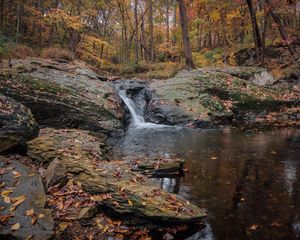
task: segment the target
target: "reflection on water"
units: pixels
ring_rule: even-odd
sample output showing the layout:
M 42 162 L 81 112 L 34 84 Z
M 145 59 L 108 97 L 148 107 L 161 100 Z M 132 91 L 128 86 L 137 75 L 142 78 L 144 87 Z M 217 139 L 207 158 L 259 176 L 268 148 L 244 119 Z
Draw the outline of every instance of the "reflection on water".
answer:
M 220 239 L 253 239 L 257 240 L 300 239 L 300 148 L 299 141 L 291 141 L 292 137 L 299 136 L 300 132 L 296 130 L 287 129 L 257 134 L 235 133 L 228 131 L 180 130 L 172 129 L 162 130 L 143 130 L 131 129 L 125 137 L 116 148 L 115 157 L 136 157 L 140 156 L 155 157 L 181 157 L 187 160 L 186 167 L 190 170 L 183 179 L 161 179 L 160 184 L 165 190 L 179 194 L 199 206 L 206 209 L 208 213 L 207 226 L 204 230 L 189 238 L 189 240 L 199 239 L 203 240 Z

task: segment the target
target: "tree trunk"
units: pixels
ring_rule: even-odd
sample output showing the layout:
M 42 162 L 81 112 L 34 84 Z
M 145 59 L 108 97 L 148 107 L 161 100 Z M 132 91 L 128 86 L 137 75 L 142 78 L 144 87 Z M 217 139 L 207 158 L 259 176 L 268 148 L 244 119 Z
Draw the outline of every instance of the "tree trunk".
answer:
M 145 61 L 149 62 L 148 61 L 149 53 L 147 47 L 146 35 L 145 30 L 145 12 L 142 13 L 141 26 L 141 46 L 144 51 L 144 57 Z
M 282 23 L 280 18 L 275 12 L 273 9 L 272 5 L 271 0 L 266 0 L 267 6 L 268 4 L 268 9 L 270 14 L 277 26 L 281 36 L 284 42 L 288 48 L 294 60 L 297 61 L 298 59 L 298 54 L 296 50 L 293 45 L 293 44 L 290 40 L 288 34 L 285 29 Z
M 153 16 L 153 0 L 148 0 L 149 16 L 149 31 L 150 35 L 149 48 L 149 60 L 150 62 L 154 62 L 155 57 L 154 46 L 154 35 Z
M 0 32 L 3 32 L 4 28 L 4 0 L 0 0 Z
M 262 60 L 261 58 L 263 54 L 263 45 L 259 29 L 257 21 L 256 15 L 253 4 L 252 0 L 247 0 L 247 2 L 251 18 L 252 26 L 253 30 L 254 44 L 255 42 L 256 57 L 257 59 Z
M 135 0 L 134 3 L 134 11 L 135 27 L 135 63 L 138 64 L 139 60 L 139 32 L 138 15 L 138 0 Z
M 18 0 L 17 7 L 17 19 L 16 34 L 16 43 L 17 45 L 19 40 L 20 24 L 20 3 Z
M 172 44 L 172 48 L 175 48 L 176 46 L 176 35 L 175 37 L 177 22 L 177 0 L 172 0 L 174 1 L 173 5 L 174 3 L 173 9 L 174 7 L 173 14 L 173 29 L 172 33 L 173 31 Z
M 170 19 L 169 15 L 170 7 L 170 3 L 169 1 L 171 0 L 166 0 L 166 31 L 167 29 L 166 36 L 167 48 L 169 51 L 170 47 L 170 22 L 169 24 Z
M 187 18 L 185 5 L 183 0 L 177 0 L 179 7 L 180 15 L 180 19 L 182 34 L 183 44 L 185 59 L 185 65 L 187 69 L 194 69 L 195 67 L 192 57 L 192 55 L 190 41 L 188 33 L 188 23 Z

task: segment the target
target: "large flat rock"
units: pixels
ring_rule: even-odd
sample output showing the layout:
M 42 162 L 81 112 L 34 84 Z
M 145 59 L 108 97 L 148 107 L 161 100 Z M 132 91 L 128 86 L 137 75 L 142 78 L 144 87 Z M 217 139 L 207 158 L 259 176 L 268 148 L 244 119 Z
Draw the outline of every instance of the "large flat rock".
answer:
M 1 76 L 0 87 L 0 92 L 12 97 L 26 106 L 30 108 L 39 124 L 45 126 L 57 128 L 74 128 L 93 131 L 96 134 L 107 134 L 121 127 L 121 122 L 124 113 L 121 106 L 121 102 L 111 83 L 102 81 L 104 79 L 91 70 L 88 66 L 81 62 L 71 62 L 55 60 L 32 58 L 13 60 L 13 68 Z
M 10 98 L 0 94 L 0 152 L 6 150 L 19 144 L 25 144 L 25 143 L 38 135 L 39 129 L 37 124 L 32 115 L 30 110 L 21 104 Z
M 176 195 L 165 192 L 153 181 L 137 172 L 131 171 L 131 166 L 127 162 L 121 161 L 106 161 L 99 155 L 99 143 L 97 139 L 85 132 L 77 130 L 69 130 L 67 133 L 63 130 L 53 130 L 49 129 L 41 131 L 40 137 L 28 143 L 28 156 L 35 161 L 47 163 L 51 162 L 46 174 L 49 176 L 54 176 L 48 171 L 55 171 L 56 166 L 60 168 L 57 160 L 66 168 L 65 174 L 71 174 L 74 180 L 81 183 L 84 190 L 88 193 L 94 195 L 93 198 L 103 209 L 112 214 L 121 218 L 126 218 L 128 221 L 141 223 L 168 224 L 181 224 L 197 222 L 204 218 L 205 214 L 202 210 Z M 92 143 L 87 149 L 88 142 Z M 54 162 L 51 161 L 55 158 Z
M 43 240 L 52 239 L 53 235 L 54 223 L 52 217 L 52 210 L 45 208 L 46 200 L 46 196 L 40 175 L 32 170 L 30 167 L 16 161 L 8 161 L 5 157 L 0 157 L 0 167 L 1 171 L 0 178 L 1 187 L 0 208 L 1 208 L 0 215 L 1 219 L 0 230 L 0 239 L 26 239 Z
M 149 90 L 152 94 L 152 98 L 148 106 L 147 111 L 151 121 L 162 123 L 166 123 L 174 125 L 192 123 L 199 121 L 205 121 L 226 123 L 231 121 L 233 117 L 241 113 L 258 112 L 276 110 L 282 106 L 288 105 L 290 101 L 295 101 L 300 96 L 287 87 L 265 86 L 263 85 L 273 84 L 275 80 L 267 71 L 261 68 L 239 67 L 224 67 L 222 68 L 206 68 L 189 71 L 181 71 L 175 77 L 165 80 L 153 80 L 149 85 Z

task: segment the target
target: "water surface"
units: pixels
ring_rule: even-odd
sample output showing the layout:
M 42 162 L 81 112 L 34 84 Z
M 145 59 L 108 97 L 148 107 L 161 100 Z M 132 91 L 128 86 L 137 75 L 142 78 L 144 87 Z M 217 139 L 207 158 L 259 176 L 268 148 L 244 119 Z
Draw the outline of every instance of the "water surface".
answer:
M 183 178 L 175 179 L 159 179 L 161 185 L 165 190 L 179 194 L 193 203 L 207 210 L 208 215 L 206 228 L 188 239 L 214 240 L 234 239 L 238 240 L 251 239 L 263 240 L 292 239 L 300 239 L 300 148 L 299 141 L 291 140 L 300 134 L 299 130 L 285 129 L 256 134 L 246 133 L 236 133 L 229 130 L 194 130 L 171 128 L 161 129 L 143 129 L 129 128 L 127 135 L 116 145 L 113 158 L 168 157 L 178 157 L 186 159 L 185 167 L 188 168 L 188 172 Z

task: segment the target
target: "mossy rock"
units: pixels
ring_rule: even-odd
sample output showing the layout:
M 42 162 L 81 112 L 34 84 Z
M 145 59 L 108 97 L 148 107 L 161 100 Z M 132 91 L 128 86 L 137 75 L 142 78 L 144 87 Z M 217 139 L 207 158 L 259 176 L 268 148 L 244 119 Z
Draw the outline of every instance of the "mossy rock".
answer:
M 74 128 L 92 131 L 100 136 L 109 134 L 121 128 L 124 115 L 121 102 L 116 92 L 114 87 L 111 83 L 103 81 L 103 77 L 98 75 L 82 62 L 62 62 L 55 60 L 32 58 L 14 60 L 14 65 L 10 72 L 1 76 L 0 87 L 0 92 L 15 99 L 30 108 L 35 118 L 39 124 L 47 127 L 62 128 Z M 22 67 L 22 71 L 17 70 Z
M 215 121 L 210 117 L 216 113 L 221 113 L 224 115 L 231 114 L 237 114 L 248 111 L 255 112 L 277 110 L 290 103 L 287 101 L 282 100 L 282 96 L 291 92 L 291 89 L 286 88 L 278 88 L 270 86 L 260 86 L 255 84 L 256 78 L 266 73 L 266 69 L 258 68 L 234 67 L 224 68 L 205 68 L 192 71 L 182 71 L 174 77 L 166 80 L 154 80 L 150 83 L 149 92 L 152 92 L 152 99 L 148 107 L 148 113 L 152 121 L 160 123 L 179 124 L 186 124 L 200 120 L 207 121 Z

